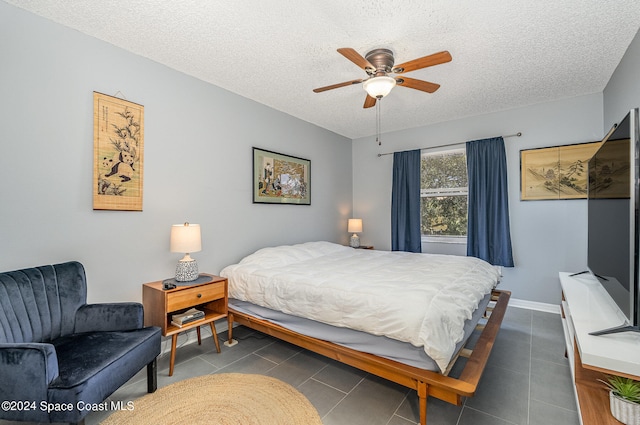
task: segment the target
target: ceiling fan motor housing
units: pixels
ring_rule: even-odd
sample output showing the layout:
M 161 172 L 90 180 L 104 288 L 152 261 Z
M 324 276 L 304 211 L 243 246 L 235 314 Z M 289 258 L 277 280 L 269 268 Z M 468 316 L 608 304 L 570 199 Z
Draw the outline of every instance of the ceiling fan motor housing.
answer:
M 393 67 L 394 63 L 394 59 L 393 52 L 388 49 L 381 49 L 375 49 L 367 53 L 365 57 L 368 62 L 376 68 L 375 70 L 366 69 L 367 74 L 371 76 L 378 76 L 385 75 L 392 72 Z

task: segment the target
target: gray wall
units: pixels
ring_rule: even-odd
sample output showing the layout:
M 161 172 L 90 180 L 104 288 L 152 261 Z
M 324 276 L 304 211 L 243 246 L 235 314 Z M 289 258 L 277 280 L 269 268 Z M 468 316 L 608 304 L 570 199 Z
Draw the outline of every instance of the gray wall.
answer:
M 505 139 L 507 157 L 511 232 L 515 267 L 503 269 L 504 278 L 500 287 L 511 290 L 514 298 L 541 303 L 558 304 L 560 299 L 560 289 L 557 275 L 559 271 L 582 271 L 586 266 L 586 200 L 550 201 L 520 201 L 520 150 L 541 147 L 596 141 L 602 139 L 602 94 L 585 96 L 468 118 L 402 131 L 384 134 L 382 138 L 383 143 L 380 148 L 371 137 L 354 140 L 353 147 L 354 215 L 363 219 L 362 244 L 372 244 L 381 249 L 389 249 L 391 245 L 390 225 L 391 179 L 393 157 L 389 155 L 378 158 L 377 154 L 439 145 L 449 143 L 523 132 L 522 137 Z
M 640 30 L 628 48 L 626 53 L 603 92 L 604 104 L 604 118 L 605 130 L 609 130 L 614 123 L 619 123 L 629 111 L 630 109 L 640 107 Z
M 214 273 L 260 247 L 313 240 L 348 241 L 346 225 L 352 206 L 350 140 L 67 28 L 0 2 L 0 137 L 2 148 L 0 159 L 0 271 L 79 259 L 87 268 L 90 301 L 141 300 L 141 283 L 173 276 L 180 254 L 169 252 L 170 225 L 187 221 L 202 225 L 203 251 L 194 254 L 202 271 Z M 92 211 L 93 123 L 93 91 L 120 96 L 145 106 L 145 152 L 143 212 Z M 311 159 L 312 206 L 251 204 L 252 146 Z

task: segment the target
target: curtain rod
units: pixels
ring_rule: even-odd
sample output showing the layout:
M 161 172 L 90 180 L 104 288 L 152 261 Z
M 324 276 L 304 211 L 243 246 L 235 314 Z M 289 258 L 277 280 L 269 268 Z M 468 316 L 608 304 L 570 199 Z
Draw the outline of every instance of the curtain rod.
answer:
M 434 146 L 425 147 L 419 149 L 428 149 L 444 147 L 462 144 L 467 142 L 454 142 L 456 143 L 451 143 Z M 512 134 L 502 136 L 500 137 L 506 138 L 515 137 L 519 137 L 523 134 L 520 132 Z M 396 153 L 394 152 L 391 152 L 387 153 L 379 153 L 378 156 L 379 157 L 386 155 L 390 155 Z

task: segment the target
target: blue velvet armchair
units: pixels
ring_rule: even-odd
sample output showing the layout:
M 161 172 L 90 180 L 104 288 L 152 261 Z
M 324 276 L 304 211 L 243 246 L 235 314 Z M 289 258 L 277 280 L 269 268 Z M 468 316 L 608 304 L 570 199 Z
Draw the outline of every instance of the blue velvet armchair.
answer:
M 143 368 L 147 366 L 148 393 L 157 389 L 156 358 L 160 352 L 161 340 L 160 328 L 143 326 L 143 306 L 136 303 L 86 304 L 86 275 L 83 267 L 78 261 L 59 264 L 0 273 L 0 400 L 3 404 L 0 410 L 0 419 L 23 421 L 83 423 L 86 415 L 92 410 L 86 407 L 102 402 Z

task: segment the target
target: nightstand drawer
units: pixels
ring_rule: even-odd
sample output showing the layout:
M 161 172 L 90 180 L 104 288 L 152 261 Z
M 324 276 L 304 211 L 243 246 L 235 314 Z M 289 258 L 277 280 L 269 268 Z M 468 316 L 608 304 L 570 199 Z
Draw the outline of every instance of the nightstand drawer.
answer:
M 209 284 L 172 292 L 167 294 L 167 312 L 171 312 L 196 305 L 220 299 L 225 297 L 224 281 L 219 283 Z

